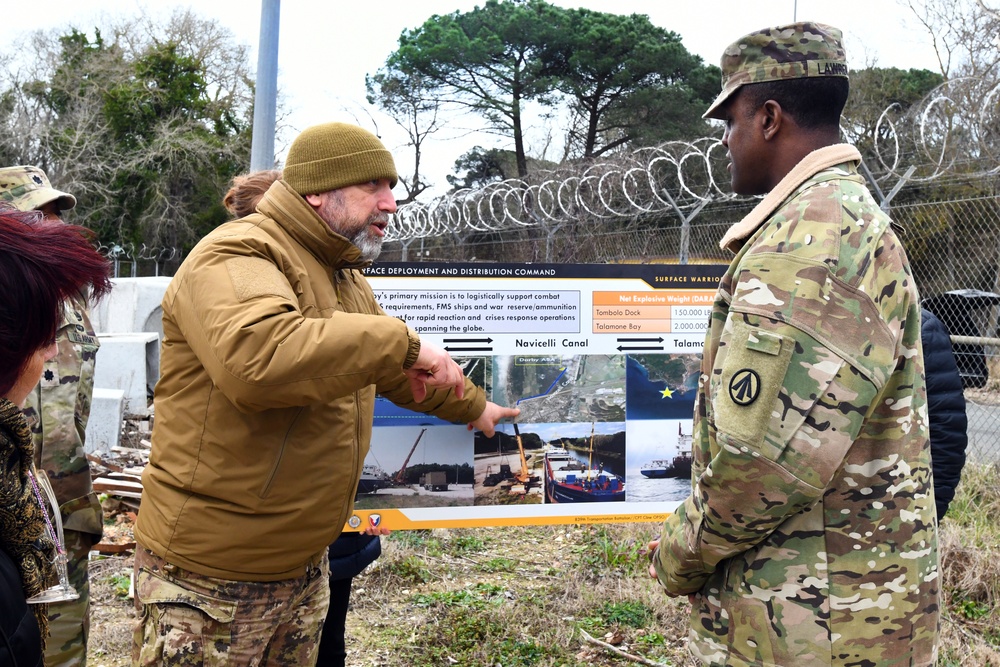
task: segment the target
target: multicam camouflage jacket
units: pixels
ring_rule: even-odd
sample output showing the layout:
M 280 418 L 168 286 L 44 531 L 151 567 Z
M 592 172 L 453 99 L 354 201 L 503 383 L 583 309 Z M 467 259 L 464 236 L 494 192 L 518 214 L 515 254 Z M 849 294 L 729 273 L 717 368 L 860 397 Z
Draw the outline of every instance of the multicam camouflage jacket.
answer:
M 713 308 L 695 409 L 692 493 L 667 520 L 653 563 L 661 584 L 671 595 L 692 594 L 690 649 L 705 665 L 862 666 L 933 665 L 936 656 L 940 585 L 923 379 L 918 296 L 902 246 L 856 171 L 860 156 L 852 146 L 825 147 L 807 156 L 722 242 L 738 254 L 721 282 Z
M 99 343 L 88 316 L 86 299 L 80 294 L 65 303 L 63 317 L 56 336 L 58 354 L 45 364 L 39 384 L 26 400 L 24 411 L 32 430 L 36 465 L 47 473 L 61 507 L 64 530 L 93 534 L 95 543 L 100 538 L 103 528 L 101 508 L 93 488 L 89 465 L 83 448 L 87 423 L 90 414 L 96 354 Z

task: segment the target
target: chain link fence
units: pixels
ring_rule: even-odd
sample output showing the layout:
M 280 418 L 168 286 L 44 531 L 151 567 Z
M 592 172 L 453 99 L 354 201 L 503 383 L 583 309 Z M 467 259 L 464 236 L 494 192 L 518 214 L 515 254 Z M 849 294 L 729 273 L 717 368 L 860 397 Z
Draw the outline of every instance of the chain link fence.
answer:
M 941 193 L 940 183 L 932 193 L 922 182 L 901 188 L 888 210 L 898 224 L 924 304 L 948 326 L 966 390 L 969 425 L 969 457 L 1000 462 L 1000 245 L 1000 198 L 994 189 L 995 176 L 960 187 L 975 194 L 959 199 L 925 200 Z M 731 256 L 717 245 L 727 228 L 751 211 L 757 200 L 722 199 L 703 204 L 692 218 L 687 212 L 671 209 L 625 217 L 607 218 L 584 214 L 575 220 L 543 220 L 535 226 L 519 226 L 489 231 L 470 229 L 388 242 L 380 258 L 387 261 L 498 261 L 600 263 L 628 262 L 645 263 L 728 263 Z
M 734 197 L 729 190 L 726 149 L 717 136 L 675 142 L 602 157 L 600 161 L 569 164 L 473 189 L 462 189 L 429 202 L 412 202 L 400 207 L 391 224 L 380 259 L 384 261 L 496 261 L 576 263 L 729 263 L 730 256 L 717 245 L 727 229 L 750 211 L 758 200 Z M 862 170 L 876 198 L 898 223 L 924 304 L 948 326 L 965 386 L 969 417 L 970 456 L 1000 462 L 1000 198 L 997 181 L 1000 170 L 1000 83 L 992 79 L 964 77 L 947 81 L 905 112 L 893 104 L 880 115 L 871 135 L 855 135 L 861 126 L 841 128 L 863 154 Z M 109 253 L 118 275 L 150 275 L 149 269 L 170 276 L 181 259 L 174 252 L 115 248 Z
M 948 327 L 965 390 L 969 423 L 969 457 L 983 461 L 1000 462 L 1000 280 L 1000 197 L 995 191 L 960 199 L 906 203 L 892 206 L 892 215 L 903 227 L 902 235 L 925 307 L 932 312 Z M 995 189 L 995 178 L 980 184 L 986 190 Z

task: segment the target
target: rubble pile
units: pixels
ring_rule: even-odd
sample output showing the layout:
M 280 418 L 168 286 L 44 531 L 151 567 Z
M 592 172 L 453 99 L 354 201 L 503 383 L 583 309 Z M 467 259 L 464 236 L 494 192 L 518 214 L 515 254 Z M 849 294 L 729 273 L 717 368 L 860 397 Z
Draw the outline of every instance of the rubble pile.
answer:
M 120 445 L 111 447 L 109 451 L 99 450 L 87 455 L 90 464 L 94 490 L 98 493 L 105 515 L 103 539 L 93 549 L 104 554 L 122 553 L 133 550 L 135 546 L 132 528 L 139 508 L 142 492 L 141 475 L 149 458 L 152 415 L 145 417 L 128 417 L 123 421 Z

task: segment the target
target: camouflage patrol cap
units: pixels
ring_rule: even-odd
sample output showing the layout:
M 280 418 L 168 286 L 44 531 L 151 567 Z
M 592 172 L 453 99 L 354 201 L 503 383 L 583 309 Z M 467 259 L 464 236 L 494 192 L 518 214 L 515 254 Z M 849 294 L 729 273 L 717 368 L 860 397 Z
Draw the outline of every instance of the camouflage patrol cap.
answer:
M 23 165 L 4 168 L 0 168 L 0 198 L 10 202 L 23 211 L 36 210 L 49 203 L 55 201 L 60 211 L 73 208 L 76 204 L 76 199 L 73 195 L 52 188 L 45 172 L 37 167 Z
M 835 76 L 848 77 L 848 69 L 840 30 L 831 26 L 812 22 L 801 22 L 755 31 L 738 39 L 727 47 L 721 59 L 722 77 L 722 91 L 702 117 L 723 119 L 720 108 L 728 98 L 742 86 L 746 84 L 797 78 Z

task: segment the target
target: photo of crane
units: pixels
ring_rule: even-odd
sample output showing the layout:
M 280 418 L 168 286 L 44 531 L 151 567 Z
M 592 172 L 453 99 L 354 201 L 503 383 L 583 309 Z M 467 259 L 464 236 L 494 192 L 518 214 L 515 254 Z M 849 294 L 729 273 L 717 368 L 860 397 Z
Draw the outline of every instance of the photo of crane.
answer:
M 364 463 L 355 503 L 357 509 L 384 509 L 388 508 L 464 506 L 473 505 L 473 435 L 464 425 L 423 425 L 386 427 L 374 429 L 370 449 Z
M 532 433 L 522 434 L 519 424 L 499 424 L 493 437 L 487 438 L 481 431 L 475 434 L 475 505 L 486 505 L 538 504 L 542 502 L 542 488 L 540 463 L 541 441 Z

